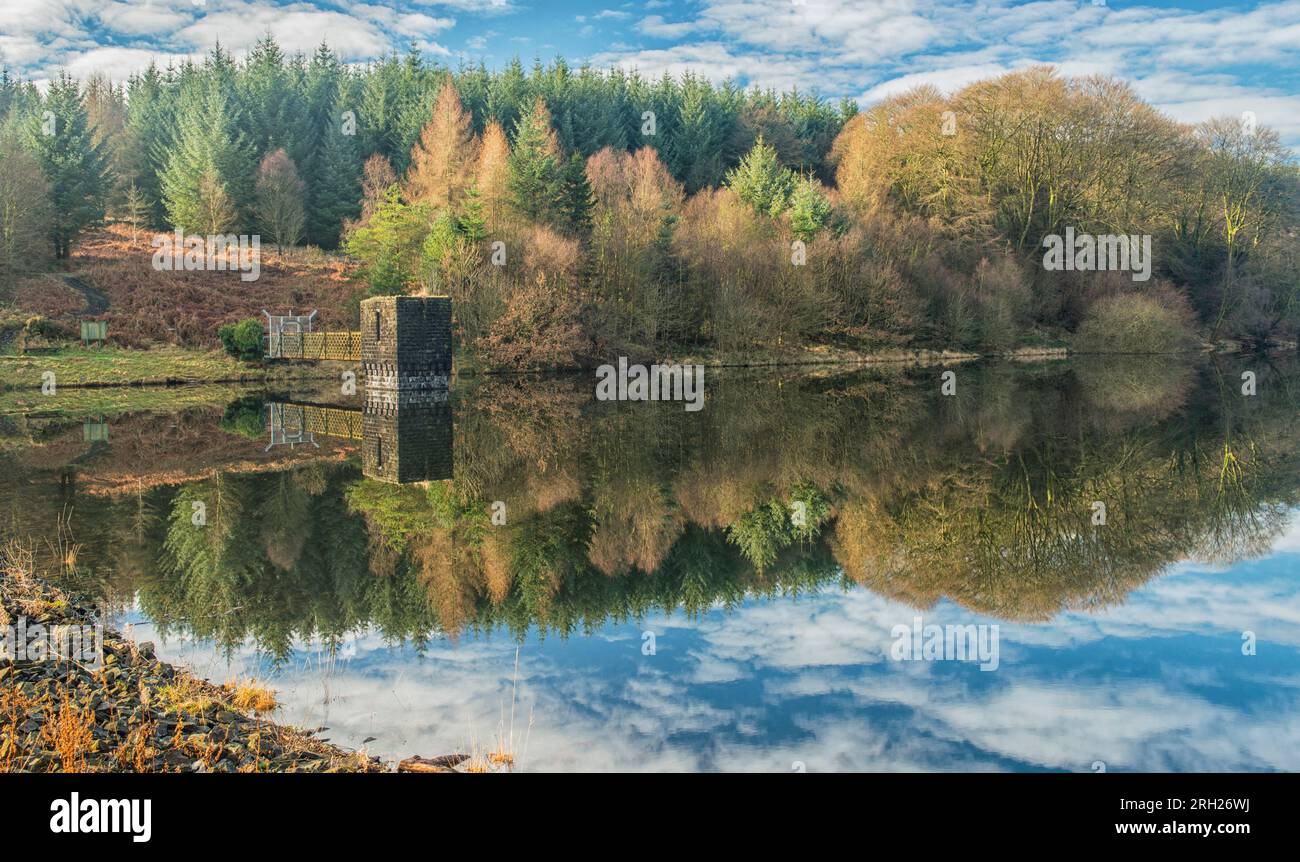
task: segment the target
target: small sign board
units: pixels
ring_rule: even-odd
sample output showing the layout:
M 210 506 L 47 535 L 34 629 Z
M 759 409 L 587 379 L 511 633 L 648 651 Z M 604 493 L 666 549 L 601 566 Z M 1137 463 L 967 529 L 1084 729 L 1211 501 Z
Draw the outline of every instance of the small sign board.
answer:
M 92 342 L 98 342 L 102 344 L 106 341 L 107 331 L 107 321 L 83 320 L 81 323 L 81 338 L 84 344 L 88 344 Z
M 83 442 L 107 442 L 109 430 L 108 423 L 102 418 L 97 419 L 86 419 L 83 426 Z

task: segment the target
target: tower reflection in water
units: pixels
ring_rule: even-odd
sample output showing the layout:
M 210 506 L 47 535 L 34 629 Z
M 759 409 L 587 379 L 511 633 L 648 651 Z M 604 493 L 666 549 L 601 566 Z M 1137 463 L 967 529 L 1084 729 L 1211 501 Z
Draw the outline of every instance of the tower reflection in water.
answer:
M 266 414 L 270 441 L 266 447 L 309 445 L 319 448 L 318 436 L 356 441 L 361 445 L 363 475 L 392 485 L 453 479 L 453 429 L 450 403 L 446 389 L 399 389 L 366 387 L 362 409 L 286 401 L 268 402 Z

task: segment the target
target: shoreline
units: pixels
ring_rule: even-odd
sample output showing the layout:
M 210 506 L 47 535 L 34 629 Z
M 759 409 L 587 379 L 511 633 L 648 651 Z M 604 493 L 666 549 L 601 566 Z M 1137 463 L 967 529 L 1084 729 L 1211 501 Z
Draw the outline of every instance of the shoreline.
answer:
M 310 732 L 257 716 L 239 686 L 220 686 L 154 658 L 152 644 L 132 642 L 116 629 L 102 627 L 102 659 L 95 667 L 76 661 L 0 661 L 0 772 L 390 772 L 392 767 L 361 751 L 350 751 L 315 738 Z M 20 571 L 12 544 L 4 549 L 4 572 L 0 577 L 0 625 L 14 626 L 23 618 L 30 636 L 33 626 L 92 626 L 96 621 L 95 610 L 39 577 Z
M 73 390 L 118 389 L 162 389 L 206 385 L 270 385 L 336 379 L 340 369 L 351 367 L 352 363 L 329 361 L 311 364 L 285 360 L 259 365 L 234 360 L 218 352 L 169 347 L 151 350 L 114 347 L 96 357 L 96 351 L 73 347 L 59 353 L 0 357 L 0 368 L 7 380 L 0 383 L 0 394 L 42 391 L 43 382 L 13 379 L 38 364 L 55 372 L 58 388 Z M 654 358 L 630 355 L 628 359 L 647 364 L 696 365 L 706 368 L 793 368 L 815 366 L 941 366 L 992 361 L 1021 362 L 1055 362 L 1079 358 L 1190 357 L 1249 353 L 1239 344 L 1228 342 L 1179 351 L 1140 354 L 1079 352 L 1067 347 L 1023 347 L 1007 351 L 985 353 L 918 348 L 869 352 L 844 349 L 791 351 L 782 353 L 714 356 L 688 354 Z M 542 375 L 585 372 L 598 368 L 600 363 L 535 369 L 478 368 L 471 362 L 453 374 L 457 377 L 524 378 Z M 154 371 L 131 377 L 132 366 L 165 362 L 174 358 L 182 370 L 178 373 Z M 96 359 L 108 355 L 107 369 L 75 368 L 73 379 L 60 374 L 61 368 L 88 359 Z M 1296 343 L 1274 344 L 1261 355 L 1297 350 Z M 185 374 L 188 365 L 217 373 Z

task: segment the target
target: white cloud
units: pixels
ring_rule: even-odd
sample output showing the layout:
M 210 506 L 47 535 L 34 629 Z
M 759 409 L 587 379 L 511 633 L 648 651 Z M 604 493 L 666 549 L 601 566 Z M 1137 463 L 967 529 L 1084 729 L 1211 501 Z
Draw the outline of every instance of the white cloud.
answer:
M 519 11 L 521 7 L 510 0 L 414 0 L 421 5 L 437 6 L 469 13 L 485 15 L 492 15 L 509 14 Z
M 637 26 L 639 31 L 646 35 L 658 38 L 671 39 L 676 39 L 688 34 L 696 29 L 698 25 L 693 21 L 673 22 L 668 22 L 660 15 L 650 15 L 640 21 Z
M 72 76 L 83 79 L 96 72 L 103 73 L 116 82 L 125 80 L 130 74 L 145 68 L 152 62 L 161 69 L 170 64 L 179 65 L 187 58 L 198 59 L 199 53 L 167 52 L 136 48 L 101 47 L 79 54 L 65 67 Z
M 181 22 L 192 20 L 198 8 L 185 0 L 167 3 L 160 2 L 144 4 L 137 2 L 111 2 L 100 7 L 97 12 L 98 19 L 107 28 L 118 34 L 135 35 L 159 35 L 175 31 Z
M 1120 8 L 1063 0 L 1023 3 L 1001 0 L 950 3 L 937 0 L 820 0 L 799 6 L 784 0 L 705 0 L 695 16 L 672 22 L 659 15 L 648 15 L 636 25 L 644 36 L 672 40 L 694 35 L 695 40 L 660 49 L 609 49 L 593 58 L 604 64 L 634 65 L 656 74 L 690 68 L 715 80 L 730 78 L 761 86 L 795 85 L 827 94 L 856 96 L 865 104 L 923 82 L 949 91 L 977 78 L 1041 62 L 1052 63 L 1068 74 L 1106 73 L 1137 82 L 1180 74 L 1192 89 L 1217 90 L 1219 95 L 1184 93 L 1177 99 L 1165 99 L 1140 86 L 1139 91 L 1178 119 L 1194 122 L 1216 113 L 1237 113 L 1248 108 L 1292 142 L 1300 145 L 1300 125 L 1293 92 L 1271 89 L 1254 75 L 1262 64 L 1279 64 L 1295 75 L 1295 46 L 1300 44 L 1300 0 L 1265 0 L 1250 8 L 1194 10 L 1140 6 Z
M 271 681 L 285 707 L 280 719 L 306 726 L 329 725 L 332 741 L 353 747 L 373 735 L 372 750 L 394 758 L 415 753 L 430 756 L 490 743 L 515 713 L 516 750 L 530 769 L 788 771 L 797 760 L 811 770 L 990 770 L 1015 765 L 1085 772 L 1098 759 L 1112 770 L 1300 770 L 1300 675 L 1279 669 L 1300 650 L 1300 605 L 1292 558 L 1274 556 L 1260 572 L 1221 574 L 1187 562 L 1130 595 L 1124 604 L 1092 612 L 1068 612 L 1043 625 L 1000 624 L 1000 667 L 994 674 L 956 663 L 889 661 L 893 625 L 909 624 L 916 611 L 861 589 L 746 604 L 689 621 L 677 614 L 609 628 L 589 639 L 530 641 L 520 649 L 515 685 L 516 645 L 507 637 L 431 642 L 422 659 L 368 631 L 348 643 L 354 659 L 323 663 L 311 648 Z M 187 660 L 199 672 L 218 681 L 266 671 L 252 647 L 238 651 L 232 667 L 210 646 L 157 638 L 145 625 L 135 637 L 158 640 L 163 658 Z M 923 613 L 926 623 L 990 622 L 945 602 Z M 1243 627 L 1255 630 L 1272 663 L 1240 655 L 1234 634 Z M 640 655 L 642 629 L 656 631 L 658 653 Z M 1225 647 L 1222 661 L 1206 661 L 1218 643 Z M 1165 645 L 1190 643 L 1202 637 L 1198 651 Z M 1280 544 L 1300 531 L 1300 516 Z M 1268 711 L 1254 708 L 1267 697 Z
M 269 32 L 286 52 L 309 53 L 325 40 L 345 59 L 365 58 L 381 54 L 393 44 L 374 18 L 364 19 L 339 12 L 320 10 L 304 2 L 279 7 L 258 2 L 225 3 L 220 11 L 211 12 L 179 31 L 175 37 L 178 41 L 203 50 L 209 49 L 217 42 L 235 51 L 247 48 Z M 367 7 L 361 6 L 362 15 Z
M 400 8 L 391 2 L 350 4 L 336 11 L 302 1 L 279 6 L 269 0 L 210 0 L 198 7 L 188 0 L 150 0 L 146 3 L 84 0 L 6 0 L 4 35 L 0 35 L 0 49 L 6 62 L 29 76 L 49 78 L 61 66 L 81 76 L 98 70 L 119 78 L 144 67 L 131 65 L 132 60 L 205 53 L 218 41 L 235 53 L 247 48 L 269 31 L 288 53 L 309 53 L 325 40 L 347 61 L 369 59 L 413 42 L 427 52 L 447 55 L 451 52 L 430 38 L 455 26 L 455 18 Z M 450 2 L 433 5 L 473 12 L 504 12 L 516 9 L 505 3 Z

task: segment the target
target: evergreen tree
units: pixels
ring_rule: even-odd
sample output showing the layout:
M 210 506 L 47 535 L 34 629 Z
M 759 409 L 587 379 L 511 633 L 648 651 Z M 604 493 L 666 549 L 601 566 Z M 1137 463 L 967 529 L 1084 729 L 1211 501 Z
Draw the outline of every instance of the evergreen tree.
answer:
M 229 108 L 231 99 L 219 86 L 209 85 L 201 101 L 182 113 L 176 141 L 167 155 L 160 184 L 168 215 L 173 225 L 187 231 L 205 232 L 214 225 L 213 214 L 230 213 L 230 222 L 220 227 L 225 230 L 244 220 L 250 198 L 249 184 L 252 178 L 252 160 L 243 136 L 235 126 Z
M 160 175 L 164 166 L 161 155 L 166 152 L 171 140 L 173 125 L 164 75 L 151 63 L 144 72 L 129 78 L 125 132 L 126 140 L 123 149 L 123 168 L 128 186 L 133 184 L 143 199 L 148 202 L 148 211 L 141 224 L 152 227 L 159 227 L 165 224 L 166 214 L 160 184 Z
M 86 83 L 84 97 L 93 142 L 103 153 L 105 164 L 105 210 L 110 213 L 120 213 L 124 207 L 126 187 L 122 180 L 126 174 L 123 149 L 126 114 L 125 93 L 122 87 L 114 84 L 100 72 L 90 76 Z
M 727 173 L 726 185 L 757 213 L 777 217 L 788 208 L 795 181 L 795 175 L 780 163 L 775 149 L 766 143 L 760 134 L 753 147 L 736 168 Z
M 591 230 L 591 214 L 595 204 L 594 194 L 586 176 L 585 161 L 579 153 L 574 152 L 565 166 L 563 180 L 563 188 L 560 204 L 560 216 L 563 225 L 568 232 L 577 236 L 586 236 Z
M 51 85 L 44 101 L 42 112 L 33 117 L 29 126 L 29 143 L 49 184 L 54 216 L 51 233 L 55 258 L 66 258 L 73 243 L 82 230 L 100 222 L 104 216 L 105 175 L 106 161 L 100 146 L 95 144 L 77 82 L 64 72 Z
M 316 164 L 311 209 L 308 214 L 307 241 L 323 248 L 333 248 L 338 245 L 344 222 L 357 217 L 360 211 L 361 181 L 361 165 L 357 147 L 357 135 L 345 133 L 342 109 L 335 113 L 336 121 L 325 125 L 324 144 Z
M 152 209 L 152 203 L 140 189 L 136 182 L 132 179 L 128 184 L 124 199 L 124 205 L 123 214 L 132 228 L 132 241 L 138 240 L 139 227 L 149 225 Z
M 489 91 L 487 103 L 487 111 L 489 118 L 494 119 L 505 129 L 517 130 L 519 120 L 528 101 L 528 85 L 522 66 L 516 56 L 498 75 L 494 76 Z
M 458 208 L 457 225 L 459 233 L 471 242 L 476 243 L 487 237 L 486 221 L 481 197 L 475 184 L 471 184 L 465 193 Z
M 806 242 L 811 240 L 813 236 L 828 223 L 831 213 L 831 205 L 814 180 L 810 177 L 804 177 L 798 182 L 791 197 L 790 206 L 791 228 L 795 235 Z
M 507 186 L 512 206 L 521 216 L 534 221 L 552 221 L 558 216 L 563 189 L 563 178 L 559 160 L 559 146 L 550 124 L 550 114 L 544 101 L 539 96 L 528 115 L 521 115 L 516 124 L 514 136 L 514 147 L 508 159 L 508 175 Z
M 681 81 L 682 96 L 675 123 L 666 147 L 666 160 L 675 176 L 682 181 L 688 193 L 717 184 L 722 175 L 721 150 L 731 118 L 716 108 L 713 89 L 707 81 L 687 74 Z
M 362 124 L 362 153 L 379 154 L 396 169 L 400 166 L 403 171 L 408 153 L 397 153 L 398 143 L 397 127 L 403 87 L 403 69 L 400 60 L 394 56 L 388 56 L 366 68 L 361 87 L 358 117 Z
M 240 98 L 243 108 L 243 124 L 253 160 L 259 160 L 264 154 L 283 147 L 296 163 L 308 153 L 307 136 L 301 125 L 304 119 L 303 103 L 293 85 L 292 67 L 286 67 L 283 52 L 271 36 L 267 34 L 253 45 L 240 78 Z
M 32 83 L 23 81 L 12 76 L 8 68 L 0 64 L 0 122 L 7 130 L 26 135 L 26 122 L 33 113 L 38 113 L 41 97 L 40 93 Z
M 325 215 L 320 212 L 321 207 L 328 204 L 331 193 L 327 191 L 331 178 L 326 172 L 326 149 L 331 146 L 331 136 L 344 121 L 341 113 L 348 108 L 335 109 L 344 88 L 344 77 L 341 62 L 323 41 L 317 48 L 304 72 L 301 95 L 304 133 L 294 147 L 301 157 L 297 161 L 300 174 L 307 187 L 307 222 L 304 239 L 308 243 L 331 249 L 336 242 L 341 220 L 336 221 L 333 212 Z M 359 165 L 359 157 L 351 159 Z M 356 117 L 354 105 L 352 117 Z

